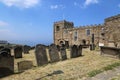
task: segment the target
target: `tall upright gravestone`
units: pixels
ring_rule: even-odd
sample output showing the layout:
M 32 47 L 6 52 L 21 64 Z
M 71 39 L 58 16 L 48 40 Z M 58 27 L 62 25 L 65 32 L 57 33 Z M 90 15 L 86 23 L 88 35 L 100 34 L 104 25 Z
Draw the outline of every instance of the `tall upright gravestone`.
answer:
M 78 57 L 81 56 L 82 56 L 82 45 L 79 45 L 78 48 Z
M 56 62 L 60 60 L 57 47 L 55 44 L 51 44 L 49 47 L 49 51 L 50 61 L 52 62 Z
M 16 46 L 14 49 L 14 54 L 15 58 L 22 58 L 22 53 L 23 49 L 22 51 L 22 46 Z
M 7 76 L 14 73 L 14 57 L 12 56 L 10 55 L 12 54 L 5 50 L 9 50 L 10 49 L 5 49 L 1 51 L 0 52 L 0 78 L 3 77 Z
M 77 46 L 78 45 L 74 45 L 71 47 L 71 51 L 70 54 L 71 58 L 73 58 L 77 57 L 82 56 L 82 46 L 81 45 Z
M 37 45 L 35 52 L 37 63 L 38 66 L 40 66 L 48 63 L 48 61 L 46 49 L 45 45 L 39 45 L 38 47 Z
M 77 57 L 78 51 L 77 45 L 73 45 L 71 48 L 71 50 L 70 54 L 71 58 L 73 58 Z
M 60 49 L 60 52 L 62 60 L 66 60 L 67 58 L 66 52 L 66 48 L 64 44 L 63 44 Z

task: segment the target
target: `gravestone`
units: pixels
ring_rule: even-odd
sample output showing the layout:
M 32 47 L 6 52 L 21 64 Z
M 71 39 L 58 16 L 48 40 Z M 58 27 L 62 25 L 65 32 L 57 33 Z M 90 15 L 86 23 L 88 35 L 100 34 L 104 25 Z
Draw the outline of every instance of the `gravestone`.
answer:
M 38 66 L 40 66 L 48 63 L 48 61 L 46 49 L 45 45 L 39 45 L 38 47 L 37 45 L 35 52 L 37 63 Z
M 66 60 L 67 58 L 65 45 L 63 44 L 60 49 L 60 52 L 62 60 Z
M 7 52 L 5 53 L 11 54 L 11 50 L 8 48 L 3 48 L 0 50 L 1 54 L 3 52 Z
M 18 71 L 21 72 L 25 70 L 29 69 L 33 67 L 33 62 L 31 61 L 29 61 L 25 60 L 27 61 L 22 61 L 17 63 L 18 65 Z
M 0 53 L 0 78 L 10 75 L 14 73 L 14 57 L 10 55 L 12 54 L 8 53 L 6 52 L 8 51 L 3 51 L 1 52 Z
M 29 54 L 29 52 L 31 48 L 30 46 L 26 45 L 25 46 L 24 44 L 23 49 L 24 54 Z
M 74 58 L 78 56 L 78 50 L 77 45 L 73 45 L 71 48 L 71 50 L 70 54 L 71 58 Z
M 77 57 L 82 56 L 82 45 L 79 45 L 78 48 L 78 52 Z
M 58 44 L 57 47 L 58 51 L 60 51 L 60 46 Z
M 14 49 L 14 54 L 15 58 L 22 58 L 22 51 L 23 51 L 21 46 L 16 46 Z
M 4 46 L 0 46 L 0 50 L 4 48 Z
M 108 56 L 115 57 L 120 59 L 120 48 L 112 47 L 101 46 L 100 48 L 101 50 L 101 55 Z
M 52 62 L 56 62 L 60 60 L 57 47 L 55 44 L 51 44 L 49 47 L 49 51 L 50 61 Z

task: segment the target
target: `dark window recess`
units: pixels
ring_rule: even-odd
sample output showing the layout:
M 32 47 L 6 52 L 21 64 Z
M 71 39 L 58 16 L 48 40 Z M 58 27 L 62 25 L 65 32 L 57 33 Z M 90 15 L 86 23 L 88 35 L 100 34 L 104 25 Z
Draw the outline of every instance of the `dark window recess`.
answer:
M 86 31 L 86 35 L 89 36 L 90 34 L 90 29 L 87 29 Z
M 74 41 L 77 41 L 77 32 L 75 32 L 74 35 Z
M 60 26 L 56 26 L 56 31 L 59 31 L 60 30 Z

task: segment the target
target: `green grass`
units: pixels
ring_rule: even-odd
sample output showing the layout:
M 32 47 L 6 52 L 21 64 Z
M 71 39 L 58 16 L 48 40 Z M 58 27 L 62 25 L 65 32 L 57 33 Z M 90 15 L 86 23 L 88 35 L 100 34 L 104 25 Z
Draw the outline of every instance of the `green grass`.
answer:
M 92 77 L 104 71 L 100 70 L 94 70 L 88 73 L 89 78 L 90 77 Z
M 115 78 L 112 78 L 114 79 L 110 79 L 113 80 L 119 80 Z
M 114 69 L 116 67 L 120 66 L 120 62 L 115 62 L 115 63 L 108 65 L 107 66 L 102 68 L 98 70 L 94 70 L 88 73 L 88 76 L 91 77 L 96 76 L 98 74 L 104 72 L 102 71 L 106 71 Z
M 116 67 L 119 66 L 120 66 L 120 62 L 115 62 L 117 63 L 114 63 L 105 67 L 103 67 L 103 69 L 104 71 L 111 70 Z

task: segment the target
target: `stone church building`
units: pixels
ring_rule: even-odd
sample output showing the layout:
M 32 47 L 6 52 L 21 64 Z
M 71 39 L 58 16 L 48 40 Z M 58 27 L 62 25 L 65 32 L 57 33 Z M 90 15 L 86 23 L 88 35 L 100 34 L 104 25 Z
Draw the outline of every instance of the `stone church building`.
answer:
M 105 19 L 103 24 L 93 25 L 88 26 L 84 26 L 74 27 L 74 23 L 73 22 L 65 21 L 67 20 L 59 21 L 54 23 L 54 42 L 56 45 L 65 44 L 66 46 L 75 45 L 73 44 L 78 45 L 89 45 L 93 43 L 96 45 L 103 46 L 119 47 L 120 45 L 120 14 L 113 16 Z

